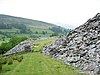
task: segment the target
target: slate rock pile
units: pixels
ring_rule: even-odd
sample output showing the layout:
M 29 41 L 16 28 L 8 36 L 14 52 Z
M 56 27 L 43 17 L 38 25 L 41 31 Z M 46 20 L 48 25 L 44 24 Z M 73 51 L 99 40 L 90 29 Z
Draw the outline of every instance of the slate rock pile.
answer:
M 23 41 L 14 47 L 4 54 L 4 55 L 8 55 L 19 52 L 26 50 L 24 51 L 31 51 L 31 42 L 32 41 L 26 40 L 24 41 Z
M 95 74 L 100 74 L 100 13 L 97 14 L 97 15 L 87 21 L 87 22 L 73 30 L 68 34 L 64 36 L 60 36 L 56 41 L 49 45 L 44 48 L 43 47 L 42 53 L 46 54 L 51 55 L 54 57 L 58 58 L 64 61 L 65 64 L 72 65 L 72 66 L 77 67 L 85 71 L 91 71 Z

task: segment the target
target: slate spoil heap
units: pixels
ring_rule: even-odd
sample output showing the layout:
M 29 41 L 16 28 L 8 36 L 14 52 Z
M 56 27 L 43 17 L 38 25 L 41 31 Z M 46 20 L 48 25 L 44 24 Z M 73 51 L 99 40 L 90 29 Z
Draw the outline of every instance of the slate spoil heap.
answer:
M 99 12 L 96 16 L 90 19 L 84 24 L 71 31 L 68 35 L 60 37 L 53 43 L 52 44 L 47 46 L 44 49 L 43 47 L 42 53 L 46 54 L 51 55 L 54 57 L 58 58 L 64 61 L 65 64 L 72 65 L 72 66 L 80 68 L 82 70 L 91 72 L 91 71 L 95 74 L 100 74 L 100 14 Z
M 8 51 L 3 55 L 8 55 L 12 54 L 23 51 L 31 51 L 31 41 L 27 40 L 23 41 Z

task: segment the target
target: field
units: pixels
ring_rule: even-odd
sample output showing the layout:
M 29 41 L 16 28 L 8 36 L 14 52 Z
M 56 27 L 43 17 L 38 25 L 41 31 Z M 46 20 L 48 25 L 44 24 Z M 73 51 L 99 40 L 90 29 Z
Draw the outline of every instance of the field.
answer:
M 51 40 L 40 40 L 38 41 L 34 41 L 33 44 L 33 52 L 31 52 L 24 54 L 20 54 L 22 55 L 24 59 L 23 58 L 22 62 L 18 63 L 20 62 L 14 61 L 15 62 L 11 65 L 3 65 L 3 70 L 1 74 L 0 75 L 83 75 L 81 74 L 80 74 L 74 71 L 77 69 L 67 65 L 64 65 L 62 61 L 56 59 L 51 57 L 52 56 L 49 56 L 42 54 L 39 52 L 43 46 L 53 41 Z
M 52 34 L 54 33 L 54 32 L 48 29 L 44 29 L 34 28 L 30 28 L 31 32 L 32 33 L 18 33 L 21 31 L 18 29 L 12 28 L 14 29 L 0 29 L 0 32 L 3 34 L 0 34 L 0 37 L 5 37 L 9 36 L 7 37 L 15 35 L 16 36 L 23 36 L 35 38 L 42 37 L 48 37 Z
M 0 29 L 1 32 L 19 32 L 21 30 L 13 28 L 11 29 Z
M 46 31 L 48 35 L 49 34 L 54 33 L 54 32 L 48 29 L 44 29 L 40 28 L 42 29 L 36 28 L 38 29 L 34 28 L 30 28 L 33 33 L 39 32 L 38 33 L 38 34 L 42 34 L 43 30 L 45 33 Z

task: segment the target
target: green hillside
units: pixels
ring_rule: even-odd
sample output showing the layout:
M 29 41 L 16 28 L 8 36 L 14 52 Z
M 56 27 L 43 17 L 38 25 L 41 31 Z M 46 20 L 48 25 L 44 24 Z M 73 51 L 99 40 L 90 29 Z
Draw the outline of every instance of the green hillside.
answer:
M 4 23 L 6 22 L 8 24 L 23 24 L 27 25 L 40 26 L 44 26 L 51 27 L 56 25 L 52 24 L 40 21 L 29 19 L 18 17 L 11 16 L 7 15 L 0 14 L 0 21 Z
M 67 30 L 59 26 L 57 26 L 53 24 L 48 23 L 40 21 L 29 19 L 17 17 L 6 15 L 0 14 L 0 34 L 5 37 L 9 37 L 13 35 L 21 36 L 34 37 L 32 38 L 36 37 L 34 38 L 39 37 L 45 37 L 49 36 L 54 33 L 59 34 L 63 34 L 67 32 L 68 31 L 70 30 Z

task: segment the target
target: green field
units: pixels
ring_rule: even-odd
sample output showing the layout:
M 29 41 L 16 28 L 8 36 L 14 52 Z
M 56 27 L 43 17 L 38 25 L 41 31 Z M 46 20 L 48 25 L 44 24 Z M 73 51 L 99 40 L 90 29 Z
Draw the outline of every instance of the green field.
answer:
M 42 31 L 47 32 L 47 34 L 49 34 L 54 33 L 54 32 L 48 29 L 40 29 L 36 28 L 38 29 L 34 28 L 31 28 L 31 30 L 33 33 L 38 32 L 40 34 L 42 34 Z
M 3 70 L 1 74 L 0 72 L 0 75 L 83 75 L 75 72 L 76 69 L 70 66 L 66 65 L 64 65 L 62 61 L 56 59 L 51 57 L 52 56 L 49 56 L 42 54 L 39 52 L 37 52 L 41 50 L 41 47 L 42 49 L 44 45 L 49 43 L 53 40 L 47 40 L 49 41 L 45 40 L 42 40 L 38 41 L 34 41 L 33 44 L 34 45 L 38 47 L 33 47 L 34 52 L 30 52 L 25 54 L 20 54 L 22 55 L 24 59 L 23 58 L 22 62 L 18 63 L 20 62 L 14 61 L 15 62 L 11 65 L 3 65 Z
M 1 32 L 19 32 L 21 30 L 13 28 L 11 29 L 0 29 Z
M 24 36 L 33 38 L 44 37 L 48 37 L 52 34 L 54 33 L 54 32 L 48 29 L 39 29 L 37 28 L 38 29 L 34 28 L 29 29 L 31 30 L 31 33 L 17 33 L 21 31 L 19 30 L 14 28 L 12 29 L 0 29 L 0 33 L 1 32 L 5 34 L 0 34 L 0 37 L 6 37 L 8 34 L 8 38 L 10 36 L 14 36 L 12 35 L 17 36 Z M 45 34 L 42 33 L 45 32 Z

